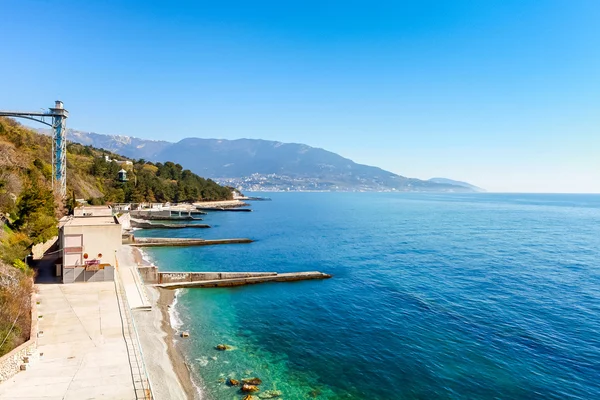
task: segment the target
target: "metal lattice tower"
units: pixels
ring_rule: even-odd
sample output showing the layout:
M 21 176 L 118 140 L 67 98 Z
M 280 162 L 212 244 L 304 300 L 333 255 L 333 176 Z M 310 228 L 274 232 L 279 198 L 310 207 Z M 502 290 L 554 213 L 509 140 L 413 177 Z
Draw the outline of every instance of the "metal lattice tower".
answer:
M 47 111 L 25 112 L 5 111 L 0 111 L 0 116 L 24 118 L 36 121 L 42 123 L 51 127 L 53 131 L 52 140 L 52 180 L 53 190 L 63 198 L 66 196 L 66 120 L 68 117 L 68 111 L 64 109 L 62 101 L 56 100 L 55 107 L 51 108 Z M 51 122 L 46 121 L 46 118 L 50 118 Z

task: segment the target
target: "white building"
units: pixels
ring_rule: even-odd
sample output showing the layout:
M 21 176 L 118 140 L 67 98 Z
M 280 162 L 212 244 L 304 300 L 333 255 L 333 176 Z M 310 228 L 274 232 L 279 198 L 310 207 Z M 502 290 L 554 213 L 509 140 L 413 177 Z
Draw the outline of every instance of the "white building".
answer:
M 62 283 L 93 281 L 112 281 L 114 277 L 114 270 L 116 263 L 116 252 L 122 244 L 122 228 L 117 219 L 111 215 L 112 211 L 107 215 L 99 215 L 107 212 L 98 207 L 86 207 L 87 211 L 81 211 L 81 215 L 63 217 L 59 223 L 59 240 L 62 256 L 62 263 L 57 265 L 57 274 L 62 276 Z

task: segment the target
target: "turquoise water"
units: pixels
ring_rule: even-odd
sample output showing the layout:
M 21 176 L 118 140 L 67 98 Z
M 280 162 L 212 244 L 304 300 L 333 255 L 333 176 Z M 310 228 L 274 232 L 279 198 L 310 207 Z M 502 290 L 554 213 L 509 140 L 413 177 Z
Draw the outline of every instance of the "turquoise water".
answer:
M 318 270 L 335 275 L 331 280 L 257 285 L 228 289 L 195 289 L 182 291 L 176 307 L 191 338 L 179 341 L 208 399 L 241 399 L 239 391 L 222 383 L 223 378 L 260 377 L 264 382 L 260 390 L 279 389 L 284 399 L 600 399 L 600 195 L 582 195 L 300 193 L 269 194 L 272 202 L 253 202 L 253 213 L 210 213 L 204 220 L 215 228 L 208 230 L 183 229 L 168 233 L 174 237 L 251 237 L 257 242 L 247 245 L 154 249 L 148 252 L 163 271 L 285 271 Z M 220 342 L 235 346 L 235 350 L 220 353 L 213 347 Z M 165 236 L 166 231 L 137 231 L 140 236 Z

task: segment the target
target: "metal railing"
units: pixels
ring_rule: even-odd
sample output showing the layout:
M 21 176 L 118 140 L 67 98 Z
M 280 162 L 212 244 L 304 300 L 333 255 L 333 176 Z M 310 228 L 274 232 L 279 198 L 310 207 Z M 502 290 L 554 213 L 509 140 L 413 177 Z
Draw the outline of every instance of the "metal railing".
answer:
M 123 323 L 123 335 L 126 343 L 136 398 L 138 399 L 153 400 L 154 397 L 151 383 L 144 360 L 142 348 L 139 338 L 137 329 L 134 318 L 129 305 L 123 284 L 120 278 L 118 268 L 115 272 L 115 283 L 118 301 Z

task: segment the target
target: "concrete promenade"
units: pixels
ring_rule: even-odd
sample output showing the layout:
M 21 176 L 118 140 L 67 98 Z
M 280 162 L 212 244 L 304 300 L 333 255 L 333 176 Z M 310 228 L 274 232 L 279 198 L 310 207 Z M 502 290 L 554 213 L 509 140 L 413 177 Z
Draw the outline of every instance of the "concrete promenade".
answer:
M 122 246 L 117 252 L 116 256 L 118 261 L 118 266 L 117 271 L 121 280 L 124 289 L 128 304 L 131 310 L 144 309 L 151 309 L 151 304 L 149 300 L 143 283 L 137 270 L 137 264 L 129 246 Z
M 0 385 L 0 399 L 42 399 L 46 400 L 115 399 L 137 399 L 128 349 L 122 315 L 122 308 L 119 303 L 115 282 L 89 282 L 69 285 L 53 283 L 35 285 L 38 289 L 39 313 L 43 317 L 39 322 L 39 329 L 43 334 L 38 341 L 38 357 L 32 361 L 28 370 L 19 373 Z

